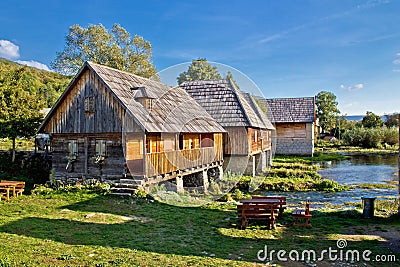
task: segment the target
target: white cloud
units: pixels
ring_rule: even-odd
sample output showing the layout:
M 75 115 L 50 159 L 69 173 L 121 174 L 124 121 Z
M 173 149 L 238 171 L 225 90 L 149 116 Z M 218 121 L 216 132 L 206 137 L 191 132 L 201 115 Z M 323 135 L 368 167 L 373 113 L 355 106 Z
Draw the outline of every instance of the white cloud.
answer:
M 396 73 L 400 72 L 400 69 L 393 69 L 392 71 Z
M 393 64 L 400 64 L 400 53 L 398 53 L 397 52 L 396 57 L 393 61 Z
M 0 40 L 0 57 L 3 57 L 7 59 L 12 59 L 19 58 L 20 54 L 19 53 L 19 47 L 13 43 L 7 40 Z
M 10 41 L 6 40 L 0 40 L 0 57 L 3 57 L 7 59 L 14 60 L 18 63 L 21 64 L 37 68 L 43 70 L 50 71 L 49 67 L 46 65 L 42 63 L 32 60 L 27 61 L 23 60 L 15 60 L 19 58 L 20 58 L 19 48 L 20 47 Z
M 357 84 L 353 86 L 346 86 L 342 84 L 341 86 L 340 84 L 340 89 L 345 90 L 350 92 L 355 91 L 356 91 L 360 90 L 364 88 L 364 84 L 360 83 L 358 84 Z
M 20 64 L 21 64 L 37 68 L 38 69 L 49 71 L 50 71 L 50 70 L 47 65 L 44 64 L 36 61 L 31 60 L 29 61 L 17 60 L 16 62 Z

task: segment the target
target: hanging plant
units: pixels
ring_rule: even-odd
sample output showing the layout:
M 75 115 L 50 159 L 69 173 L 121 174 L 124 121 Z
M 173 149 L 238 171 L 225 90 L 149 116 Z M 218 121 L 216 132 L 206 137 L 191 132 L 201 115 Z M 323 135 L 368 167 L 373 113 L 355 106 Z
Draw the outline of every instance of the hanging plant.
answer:
M 99 155 L 96 155 L 92 158 L 94 158 L 94 163 L 99 167 L 104 164 L 105 160 L 106 157 L 103 155 L 97 154 Z
M 72 153 L 74 154 L 68 154 L 70 155 L 66 156 L 67 162 L 66 170 L 69 172 L 72 171 L 72 164 L 76 161 L 77 161 L 78 156 L 77 153 Z

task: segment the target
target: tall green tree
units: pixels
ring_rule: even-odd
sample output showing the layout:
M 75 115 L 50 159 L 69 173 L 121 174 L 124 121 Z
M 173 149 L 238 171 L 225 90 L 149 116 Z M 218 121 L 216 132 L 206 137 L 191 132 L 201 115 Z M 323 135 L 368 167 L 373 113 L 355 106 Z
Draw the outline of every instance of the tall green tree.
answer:
M 393 127 L 398 127 L 399 125 L 399 114 L 397 113 L 392 113 L 394 114 L 385 115 L 385 121 L 384 123 L 388 128 Z
M 15 162 L 15 143 L 17 137 L 33 137 L 43 118 L 43 116 L 40 112 L 44 105 L 44 103 L 37 95 L 35 91 L 30 86 L 30 82 L 32 78 L 27 71 L 25 67 L 23 67 L 10 72 L 0 80 L 0 137 L 6 137 L 12 139 L 12 162 Z
M 157 77 L 157 73 L 152 61 L 152 47 L 149 41 L 138 35 L 131 36 L 123 27 L 118 24 L 114 24 L 111 30 L 107 30 L 102 24 L 94 25 L 90 25 L 86 28 L 80 26 L 77 24 L 69 27 L 69 33 L 66 37 L 66 43 L 63 51 L 57 53 L 56 59 L 51 63 L 51 67 L 58 72 L 63 74 L 72 75 L 76 73 L 85 61 L 91 61 L 114 68 L 130 72 L 146 78 Z
M 325 91 L 321 91 L 316 95 L 317 117 L 319 119 L 319 123 L 322 129 L 322 132 L 329 131 L 334 128 L 338 117 L 340 113 L 340 112 L 337 106 L 338 106 L 338 102 L 336 100 L 336 96 L 331 92 Z
M 381 116 L 374 114 L 373 112 L 367 111 L 366 114 L 366 116 L 364 116 L 361 122 L 364 127 L 367 128 L 374 128 L 381 127 L 383 126 L 383 122 Z
M 200 59 L 193 60 L 187 71 L 182 72 L 177 78 L 178 85 L 186 81 L 208 80 L 215 80 L 222 79 L 220 74 L 218 71 L 216 66 L 212 66 L 211 64 L 207 62 L 206 58 L 198 58 Z

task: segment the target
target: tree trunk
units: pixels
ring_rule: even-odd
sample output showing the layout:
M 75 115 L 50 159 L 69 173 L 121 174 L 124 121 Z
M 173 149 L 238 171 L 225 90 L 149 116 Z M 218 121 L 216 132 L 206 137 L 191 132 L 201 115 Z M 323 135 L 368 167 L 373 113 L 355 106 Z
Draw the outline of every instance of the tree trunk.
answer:
M 12 153 L 11 151 L 12 159 L 12 163 L 16 162 L 15 161 L 15 149 L 16 143 L 15 145 L 16 141 L 16 139 L 14 136 L 12 139 Z
M 399 119 L 398 123 L 399 131 L 399 145 L 398 143 L 399 149 L 398 166 L 398 213 L 400 213 L 400 112 L 399 115 Z

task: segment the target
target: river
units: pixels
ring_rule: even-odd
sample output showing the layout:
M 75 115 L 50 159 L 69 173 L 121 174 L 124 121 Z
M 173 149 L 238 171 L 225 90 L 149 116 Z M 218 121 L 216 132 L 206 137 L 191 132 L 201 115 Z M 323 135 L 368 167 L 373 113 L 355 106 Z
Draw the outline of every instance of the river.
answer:
M 322 164 L 322 169 L 318 171 L 321 176 L 338 182 L 338 183 L 347 185 L 368 184 L 381 184 L 392 183 L 398 180 L 398 155 L 372 155 L 368 156 L 362 155 L 357 155 L 345 160 L 333 162 L 326 162 Z M 342 205 L 349 202 L 357 202 L 361 203 L 361 197 L 371 196 L 380 199 L 392 199 L 398 197 L 398 189 L 364 189 L 357 188 L 349 190 L 335 193 L 313 192 L 281 192 L 276 194 L 287 196 L 287 200 L 289 204 L 296 204 L 309 198 L 313 203 L 317 202 L 314 208 L 334 205 Z

